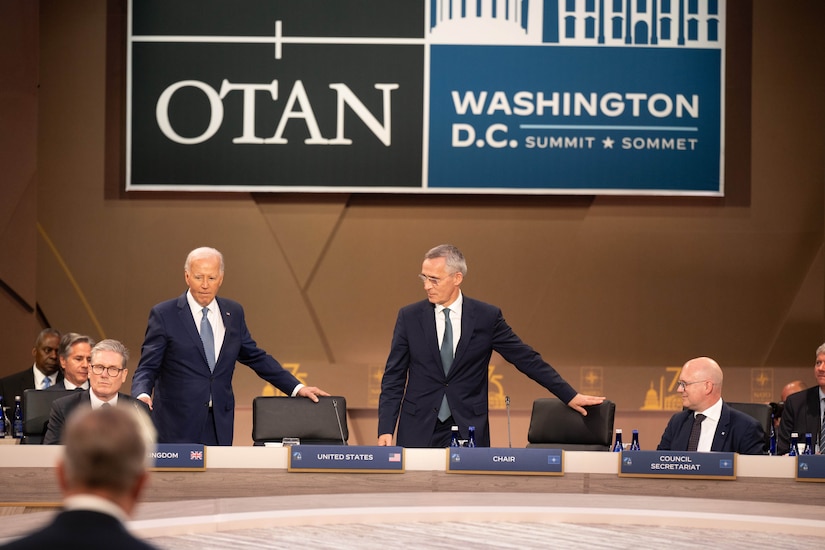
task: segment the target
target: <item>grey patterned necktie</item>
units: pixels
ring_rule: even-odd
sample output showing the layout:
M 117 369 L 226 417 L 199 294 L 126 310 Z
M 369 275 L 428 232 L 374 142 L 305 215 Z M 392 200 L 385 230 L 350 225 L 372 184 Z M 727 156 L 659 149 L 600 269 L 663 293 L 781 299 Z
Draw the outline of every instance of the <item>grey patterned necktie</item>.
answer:
M 452 326 L 450 318 L 450 310 L 444 307 L 443 311 L 445 318 L 445 328 L 440 351 L 440 354 L 445 375 L 445 377 L 448 373 L 454 358 L 453 351 L 453 341 Z M 442 401 L 438 414 L 439 421 L 443 422 L 451 416 L 450 408 L 445 394 Z

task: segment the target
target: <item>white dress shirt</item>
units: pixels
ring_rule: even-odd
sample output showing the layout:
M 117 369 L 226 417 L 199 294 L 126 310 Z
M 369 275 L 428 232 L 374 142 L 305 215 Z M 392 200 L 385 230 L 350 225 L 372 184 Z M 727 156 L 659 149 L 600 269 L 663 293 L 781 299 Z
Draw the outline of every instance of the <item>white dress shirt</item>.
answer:
M 723 400 L 720 398 L 716 403 L 707 409 L 700 412 L 706 416 L 701 425 L 701 433 L 696 451 L 703 452 L 710 452 L 714 436 L 720 419 Z

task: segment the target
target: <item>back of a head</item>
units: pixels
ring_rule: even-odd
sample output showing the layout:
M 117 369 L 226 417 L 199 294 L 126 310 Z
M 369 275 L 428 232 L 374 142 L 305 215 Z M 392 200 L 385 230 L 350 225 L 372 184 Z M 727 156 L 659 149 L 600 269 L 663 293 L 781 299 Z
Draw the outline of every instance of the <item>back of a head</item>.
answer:
M 63 464 L 67 489 L 71 492 L 81 492 L 85 490 L 104 491 L 119 495 L 128 492 L 146 471 L 149 452 L 155 448 L 155 433 L 147 414 L 137 409 L 113 407 L 103 407 L 95 410 L 80 408 L 69 417 L 63 435 L 64 453 Z

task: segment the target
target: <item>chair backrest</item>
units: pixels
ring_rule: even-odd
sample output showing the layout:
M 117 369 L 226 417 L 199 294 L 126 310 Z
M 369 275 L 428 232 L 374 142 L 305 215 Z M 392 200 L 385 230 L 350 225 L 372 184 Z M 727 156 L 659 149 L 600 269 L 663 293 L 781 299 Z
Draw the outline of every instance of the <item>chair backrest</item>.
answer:
M 47 390 L 25 389 L 22 400 L 23 422 L 23 430 L 24 436 L 21 443 L 26 444 L 41 444 L 47 429 L 47 425 L 50 415 L 52 402 L 58 399 L 72 394 L 75 390 Z
M 528 433 L 528 447 L 557 448 L 567 450 L 608 451 L 611 446 L 615 412 L 615 403 L 606 400 L 600 405 L 587 407 L 588 415 L 583 416 L 558 399 L 552 398 L 539 398 L 534 401 Z
M 761 424 L 765 434 L 766 449 L 770 447 L 770 432 L 772 420 L 771 417 L 772 409 L 770 405 L 765 403 L 735 402 L 725 402 L 728 406 L 741 412 L 745 413 L 754 418 Z
M 257 445 L 267 442 L 280 442 L 285 437 L 300 437 L 300 444 L 347 445 L 348 431 L 346 408 L 346 399 L 340 396 L 320 397 L 318 404 L 304 397 L 280 397 L 258 396 L 253 399 L 253 421 L 252 438 Z

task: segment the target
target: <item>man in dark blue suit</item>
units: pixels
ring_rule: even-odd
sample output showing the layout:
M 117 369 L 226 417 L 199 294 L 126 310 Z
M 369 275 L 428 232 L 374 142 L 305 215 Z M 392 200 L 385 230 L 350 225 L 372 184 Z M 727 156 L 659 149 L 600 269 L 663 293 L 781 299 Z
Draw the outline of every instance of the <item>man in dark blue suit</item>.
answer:
M 705 357 L 700 357 L 689 361 L 683 366 L 677 386 L 677 392 L 681 393 L 683 404 L 686 410 L 673 415 L 665 429 L 657 449 L 661 450 L 713 452 L 735 452 L 741 454 L 766 454 L 765 433 L 760 423 L 753 417 L 730 407 L 721 398 L 723 378 L 722 370 L 715 360 Z M 695 424 L 698 436 L 691 446 L 691 434 Z
M 62 382 L 63 377 L 59 367 L 58 351 L 61 335 L 56 329 L 48 328 L 41 331 L 37 336 L 32 353 L 34 364 L 25 370 L 0 378 L 0 393 L 3 397 L 6 406 L 13 406 L 15 396 L 23 396 L 26 389 L 44 389 Z
M 104 339 L 92 348 L 90 354 L 89 391 L 75 390 L 69 395 L 57 399 L 52 403 L 46 433 L 43 439 L 43 444 L 60 444 L 66 421 L 77 408 L 89 408 L 96 409 L 106 405 L 140 409 L 147 415 L 149 411 L 147 405 L 119 391 L 128 376 L 127 364 L 129 357 L 129 351 L 121 342 L 111 339 Z
M 66 426 L 64 452 L 56 467 L 57 480 L 64 498 L 63 508 L 48 525 L 29 535 L 11 542 L 2 547 L 9 550 L 37 550 L 55 548 L 66 550 L 150 550 L 154 547 L 138 539 L 127 530 L 124 523 L 134 511 L 148 476 L 147 469 L 150 453 L 154 448 L 154 430 L 147 415 L 131 408 L 106 407 L 79 410 L 69 418 Z
M 789 450 L 791 433 L 795 432 L 799 434 L 800 442 L 804 442 L 804 434 L 811 433 L 814 442 L 818 442 L 819 453 L 825 453 L 825 444 L 822 440 L 822 425 L 825 412 L 825 342 L 817 348 L 815 355 L 814 373 L 817 384 L 813 387 L 788 395 L 784 402 L 784 406 L 778 433 L 777 454 L 787 454 Z
M 161 443 L 199 443 L 207 445 L 232 445 L 235 401 L 232 389 L 232 380 L 236 362 L 243 363 L 287 395 L 307 397 L 316 402 L 328 393 L 316 387 L 304 386 L 269 354 L 258 347 L 247 328 L 244 311 L 239 303 L 216 296 L 224 277 L 223 255 L 214 248 L 203 247 L 193 250 L 187 257 L 184 273 L 189 290 L 180 297 L 158 304 L 151 310 L 140 360 L 132 382 L 132 394 L 150 406 Z
M 464 296 L 459 288 L 468 270 L 462 252 L 452 245 L 439 245 L 426 253 L 420 276 L 428 299 L 402 308 L 399 312 L 383 377 L 379 406 L 378 445 L 391 445 L 393 433 L 398 425 L 397 444 L 404 447 L 444 447 L 449 445 L 451 425 L 458 425 L 465 436 L 470 425 L 475 427 L 476 446 L 490 446 L 488 414 L 488 367 L 493 350 L 583 415 L 587 414 L 584 406 L 600 404 L 605 398 L 579 394 L 533 349 L 521 341 L 506 323 L 499 308 Z

